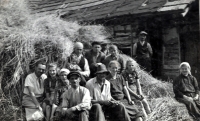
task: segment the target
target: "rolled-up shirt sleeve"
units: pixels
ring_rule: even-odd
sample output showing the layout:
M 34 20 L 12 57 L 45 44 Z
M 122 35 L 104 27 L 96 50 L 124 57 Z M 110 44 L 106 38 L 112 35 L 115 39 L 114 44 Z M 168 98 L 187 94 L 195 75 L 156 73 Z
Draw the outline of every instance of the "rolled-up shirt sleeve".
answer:
M 85 110 L 89 110 L 91 107 L 91 100 L 90 93 L 88 89 L 86 89 L 85 88 L 84 92 L 83 96 L 84 95 L 82 99 L 81 103 L 75 106 L 74 106 L 78 111 Z
M 88 61 L 85 57 L 84 59 L 85 61 L 84 70 L 80 72 L 83 76 L 89 77 L 90 73 L 90 71 Z

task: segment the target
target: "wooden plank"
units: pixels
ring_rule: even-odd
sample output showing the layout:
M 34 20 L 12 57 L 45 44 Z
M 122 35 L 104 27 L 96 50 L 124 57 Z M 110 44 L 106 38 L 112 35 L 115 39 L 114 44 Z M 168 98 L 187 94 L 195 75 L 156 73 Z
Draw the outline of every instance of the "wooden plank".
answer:
M 143 7 L 144 6 L 141 6 L 138 8 L 139 10 L 146 9 L 159 8 L 166 2 L 161 1 L 160 2 L 154 3 L 150 3 L 147 5 Z
M 115 0 L 105 0 L 107 1 L 103 0 L 105 1 L 100 1 L 92 3 L 81 5 L 80 6 L 68 7 L 70 6 L 70 2 L 69 5 L 66 5 L 66 8 L 62 8 L 61 11 L 62 16 L 64 11 L 65 14 L 66 11 L 73 10 L 81 9 L 89 7 L 98 5 L 103 4 L 105 4 L 113 1 Z M 60 8 L 58 6 L 56 7 L 57 6 L 53 6 L 51 7 L 43 8 L 36 11 L 37 12 L 41 12 L 54 10 Z
M 62 1 L 49 4 L 50 3 L 46 4 L 43 4 L 39 7 L 37 8 L 40 9 L 45 7 L 49 7 L 54 5 L 55 4 L 59 4 L 65 6 L 65 4 L 68 8 L 76 6 L 85 5 L 85 4 L 98 2 L 100 0 L 83 0 L 85 1 L 81 0 L 82 1 L 78 0 L 77 1 L 67 2 L 69 1 L 65 2 L 67 1 L 64 2 Z M 67 7 L 62 7 L 65 8 Z
M 61 1 L 60 1 L 53 3 L 43 4 L 39 5 L 39 3 L 37 9 L 39 9 L 49 7 L 56 5 L 62 5 L 64 3 Z
M 179 1 L 168 2 L 162 6 L 173 6 L 183 4 L 189 4 L 195 1 L 196 0 L 177 0 Z
M 179 69 L 179 65 L 163 65 L 163 69 Z
M 157 10 L 159 12 L 166 11 L 179 10 L 184 10 L 187 6 L 187 4 L 181 4 L 183 5 L 170 6 L 163 7 Z
M 71 7 L 67 8 L 69 7 L 63 9 L 63 11 L 74 10 L 85 8 L 93 6 L 96 6 L 102 4 L 106 4 L 106 3 L 114 1 L 115 0 L 102 0 L 104 1 L 100 1 L 92 3 L 82 5 L 78 6 Z
M 97 6 L 93 6 L 88 8 L 84 8 L 76 11 L 77 12 L 69 17 L 81 16 L 83 14 L 90 14 L 91 17 L 94 12 L 94 15 L 101 15 L 102 13 L 106 13 L 106 14 L 113 11 L 116 7 L 117 6 L 122 2 L 120 1 L 115 1 L 108 3 L 99 5 Z M 67 12 L 65 11 L 61 11 L 61 15 L 65 14 Z

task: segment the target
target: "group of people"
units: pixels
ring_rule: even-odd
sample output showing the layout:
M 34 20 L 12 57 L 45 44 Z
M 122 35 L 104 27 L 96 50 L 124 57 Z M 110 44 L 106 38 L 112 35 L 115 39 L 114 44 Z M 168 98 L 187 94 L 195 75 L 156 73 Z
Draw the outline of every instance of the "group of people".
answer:
M 146 99 L 144 97 L 142 93 L 138 74 L 135 69 L 134 61 L 129 60 L 126 63 L 119 53 L 116 45 L 110 45 L 107 51 L 101 51 L 103 45 L 99 42 L 93 42 L 91 50 L 83 54 L 84 45 L 80 42 L 76 42 L 74 45 L 74 50 L 70 57 L 66 58 L 67 64 L 62 67 L 58 67 L 57 63 L 50 63 L 46 64 L 45 61 L 38 61 L 35 65 L 35 71 L 27 76 L 25 80 L 23 93 L 24 93 L 22 104 L 24 106 L 27 120 L 45 120 L 49 121 L 56 120 L 93 121 L 105 121 L 107 118 L 111 121 L 141 121 L 146 119 L 147 115 L 151 113 L 151 110 Z
M 62 121 L 60 120 L 71 121 L 104 121 L 108 119 L 111 121 L 142 121 L 146 119 L 151 110 L 149 105 L 142 93 L 140 82 L 140 76 L 136 70 L 134 61 L 132 60 L 125 61 L 120 55 L 116 45 L 110 45 L 108 50 L 103 52 L 101 43 L 97 42 L 92 42 L 92 49 L 84 54 L 83 53 L 84 45 L 80 42 L 76 42 L 74 45 L 74 50 L 70 57 L 66 58 L 67 64 L 62 67 L 58 67 L 57 63 L 48 63 L 41 61 L 36 62 L 35 67 L 35 71 L 27 76 L 25 80 L 23 94 L 24 94 L 22 104 L 25 109 L 26 117 L 27 121 L 34 120 L 44 120 L 51 121 L 55 120 Z M 198 117 L 200 116 L 200 107 L 198 91 L 198 84 L 195 78 L 191 75 L 190 70 L 191 69 L 188 63 L 182 63 L 180 66 L 180 75 L 174 82 L 174 90 L 177 100 L 186 104 L 187 108 L 193 116 Z M 153 51 L 149 48 L 149 44 L 144 42 L 144 43 L 135 44 L 136 48 L 141 48 L 144 44 L 147 48 L 140 49 L 144 51 L 136 52 L 141 54 L 148 51 Z M 149 55 L 142 58 L 150 57 L 153 54 L 148 52 Z M 148 33 L 141 32 L 141 37 Z

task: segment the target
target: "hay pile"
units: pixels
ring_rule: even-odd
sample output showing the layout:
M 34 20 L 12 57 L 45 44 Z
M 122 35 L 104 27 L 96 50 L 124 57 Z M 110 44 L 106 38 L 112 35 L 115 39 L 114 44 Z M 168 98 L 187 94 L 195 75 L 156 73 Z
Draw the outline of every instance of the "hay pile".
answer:
M 141 81 L 140 81 L 144 95 L 147 99 L 152 110 L 152 112 L 149 116 L 147 120 L 150 121 L 193 121 L 193 119 L 189 114 L 187 110 L 185 105 L 180 103 L 174 99 L 173 87 L 172 83 L 164 81 L 161 81 L 154 78 L 149 74 L 140 68 L 138 64 L 130 57 L 124 54 L 121 54 L 121 55 L 126 61 L 128 60 L 132 60 L 136 63 L 133 64 L 136 66 L 136 71 L 140 73 L 139 74 Z

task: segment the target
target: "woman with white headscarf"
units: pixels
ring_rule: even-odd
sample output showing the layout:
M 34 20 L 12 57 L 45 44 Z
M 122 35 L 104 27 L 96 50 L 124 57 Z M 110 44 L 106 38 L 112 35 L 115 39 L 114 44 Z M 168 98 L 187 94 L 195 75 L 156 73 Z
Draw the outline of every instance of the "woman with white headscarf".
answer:
M 180 75 L 174 80 L 173 85 L 173 89 L 175 94 L 175 98 L 180 102 L 184 103 L 186 106 L 190 114 L 195 118 L 196 118 L 200 119 L 200 107 L 199 92 L 198 83 L 195 77 L 191 75 L 191 68 L 188 62 L 182 62 L 179 67 L 180 71 Z

